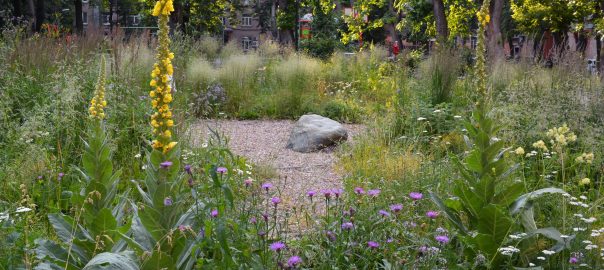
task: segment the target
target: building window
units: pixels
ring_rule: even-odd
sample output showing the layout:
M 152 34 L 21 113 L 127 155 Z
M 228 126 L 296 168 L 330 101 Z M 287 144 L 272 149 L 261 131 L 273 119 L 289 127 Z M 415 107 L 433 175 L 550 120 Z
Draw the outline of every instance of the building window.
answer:
M 475 49 L 477 48 L 478 40 L 477 36 L 471 36 L 470 45 L 471 45 L 471 49 Z
M 249 37 L 243 37 L 242 40 L 242 47 L 244 51 L 247 51 L 252 48 L 252 42 Z
M 110 25 L 110 15 L 103 15 L 103 25 Z
M 132 15 L 130 16 L 129 17 L 129 23 L 133 26 L 138 26 L 140 23 L 140 15 Z
M 88 16 L 87 12 L 82 12 L 82 21 L 83 25 L 87 25 L 88 23 Z
M 243 15 L 242 18 L 241 25 L 244 26 L 248 26 L 246 27 L 252 26 L 252 17 L 248 15 Z

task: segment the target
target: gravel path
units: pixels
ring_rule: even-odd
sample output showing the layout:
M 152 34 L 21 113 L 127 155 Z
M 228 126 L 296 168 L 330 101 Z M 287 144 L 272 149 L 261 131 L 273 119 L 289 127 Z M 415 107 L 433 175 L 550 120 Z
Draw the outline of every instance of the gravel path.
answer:
M 299 153 L 285 148 L 294 122 L 287 120 L 201 120 L 192 126 L 193 136 L 197 143 L 204 141 L 208 134 L 208 126 L 221 132 L 229 138 L 229 147 L 236 154 L 246 157 L 255 163 L 265 166 L 274 167 L 279 175 L 278 179 L 262 179 L 259 181 L 269 181 L 281 188 L 281 197 L 285 204 L 296 204 L 302 201 L 308 190 L 318 190 L 342 187 L 341 176 L 336 174 L 333 167 L 335 160 L 333 148 L 314 153 Z M 357 135 L 364 130 L 364 126 L 344 124 L 349 133 L 349 142 Z

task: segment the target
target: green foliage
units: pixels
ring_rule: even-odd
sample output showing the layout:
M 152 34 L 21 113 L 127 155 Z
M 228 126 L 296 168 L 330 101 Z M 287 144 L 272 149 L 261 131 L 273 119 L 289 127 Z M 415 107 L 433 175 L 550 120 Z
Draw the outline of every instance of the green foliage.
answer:
M 120 241 L 120 234 L 129 229 L 129 223 L 123 224 L 125 202 L 124 197 L 115 205 L 119 173 L 114 173 L 111 161 L 111 154 L 103 125 L 96 119 L 90 126 L 89 140 L 86 144 L 86 150 L 82 158 L 82 177 L 86 182 L 86 186 L 72 197 L 72 206 L 76 209 L 75 218 L 59 213 L 48 214 L 48 219 L 61 243 L 58 244 L 51 240 L 41 239 L 36 240 L 36 256 L 44 262 L 37 269 L 55 269 L 59 267 L 69 269 L 89 269 L 97 264 L 110 265 L 136 265 L 135 259 L 128 257 L 123 257 L 124 261 L 107 259 L 108 257 L 121 255 L 111 254 L 125 249 L 124 242 Z
M 529 33 L 534 33 L 540 31 L 550 30 L 554 32 L 567 33 L 573 26 L 575 30 L 583 29 L 584 18 L 594 13 L 596 2 L 585 0 L 572 1 L 558 0 L 537 1 L 535 0 L 515 0 L 511 2 L 512 17 L 516 22 L 520 30 Z M 551 16 L 551 14 L 556 14 L 556 16 Z

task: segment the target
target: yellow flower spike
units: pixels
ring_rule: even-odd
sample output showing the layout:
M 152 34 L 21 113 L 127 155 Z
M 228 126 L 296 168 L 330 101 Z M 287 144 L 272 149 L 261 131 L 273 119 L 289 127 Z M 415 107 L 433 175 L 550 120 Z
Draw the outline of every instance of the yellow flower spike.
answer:
M 173 74 L 174 70 L 172 63 L 174 55 L 169 48 L 170 43 L 168 22 L 170 13 L 174 11 L 173 0 L 158 0 L 155 4 L 152 15 L 158 17 L 159 32 L 158 30 L 158 45 L 156 53 L 156 60 L 151 73 L 152 78 L 150 85 L 153 89 L 149 94 L 152 99 L 152 105 L 155 112 L 151 115 L 151 124 L 153 127 L 153 136 L 155 137 L 153 143 L 153 148 L 162 150 L 164 154 L 174 148 L 177 142 L 171 142 L 172 132 L 172 128 L 174 125 L 174 121 L 170 119 L 172 115 L 171 109 L 169 105 L 174 99 L 170 85 L 170 79 Z
M 104 97 L 105 87 L 105 81 L 106 73 L 105 75 L 106 68 L 104 55 L 101 58 L 100 70 L 98 80 L 96 86 L 95 93 L 94 97 L 90 100 L 89 114 L 90 118 L 95 119 L 102 120 L 105 116 L 105 112 L 104 114 L 103 108 L 107 106 L 107 103 Z

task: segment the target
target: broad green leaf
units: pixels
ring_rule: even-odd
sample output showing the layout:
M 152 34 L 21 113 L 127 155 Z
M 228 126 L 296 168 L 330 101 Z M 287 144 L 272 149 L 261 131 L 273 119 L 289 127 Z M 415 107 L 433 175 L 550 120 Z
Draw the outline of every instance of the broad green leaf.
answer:
M 139 270 L 138 263 L 136 260 L 136 256 L 131 252 L 113 253 L 107 252 L 98 254 L 88 262 L 82 270 Z
M 523 195 L 517 198 L 511 206 L 509 210 L 512 215 L 518 214 L 521 210 L 531 206 L 532 201 L 546 194 L 567 194 L 564 190 L 558 188 L 554 188 L 550 187 L 551 188 L 546 188 L 537 190 Z
M 448 218 L 463 234 L 467 234 L 467 230 L 463 224 L 457 213 L 450 208 L 446 206 L 438 196 L 434 193 L 430 191 L 429 193 L 430 197 L 435 204 L 443 211 Z
M 516 182 L 506 188 L 495 195 L 494 202 L 500 205 L 509 206 L 519 195 L 523 193 L 525 188 L 523 183 L 519 182 Z
M 498 206 L 493 204 L 490 204 L 480 210 L 479 215 L 479 219 L 477 228 L 479 233 L 486 235 L 488 235 L 492 242 L 496 244 L 498 248 L 509 233 L 512 227 L 513 223 L 507 212 L 506 212 Z M 492 252 L 496 252 L 496 248 L 495 251 L 489 251 Z
M 96 235 L 107 235 L 111 236 L 115 234 L 115 232 L 117 226 L 117 222 L 111 212 L 108 208 L 102 208 L 98 213 L 93 223 L 91 224 L 90 229 Z M 115 243 L 118 239 L 113 239 Z

